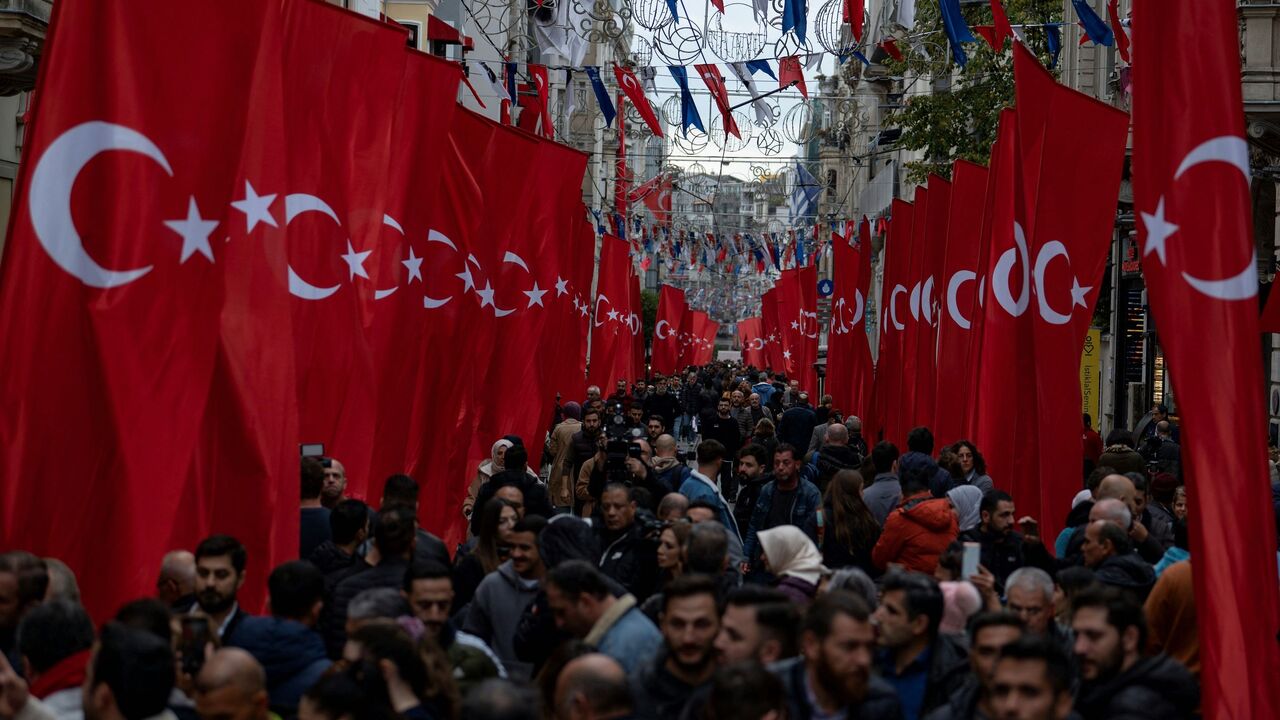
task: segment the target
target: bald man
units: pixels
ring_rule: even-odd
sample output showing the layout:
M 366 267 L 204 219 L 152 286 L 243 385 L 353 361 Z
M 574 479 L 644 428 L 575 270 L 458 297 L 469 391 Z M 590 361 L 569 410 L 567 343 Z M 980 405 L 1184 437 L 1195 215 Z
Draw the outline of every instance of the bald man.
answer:
M 196 710 L 202 720 L 268 720 L 269 715 L 265 673 L 261 665 L 247 651 L 237 648 L 222 648 L 209 657 L 196 679 Z
M 653 463 L 654 473 L 657 481 L 664 491 L 670 493 L 678 491 L 689 470 L 687 466 L 679 461 L 677 454 L 677 442 L 671 434 L 660 434 L 654 443 L 654 454 Z
M 1099 486 L 1097 496 L 1099 500 L 1114 499 L 1123 502 L 1130 512 L 1132 523 L 1127 530 L 1136 550 L 1148 563 L 1155 564 L 1163 557 L 1164 549 L 1158 539 L 1150 534 L 1149 529 L 1141 522 L 1143 504 L 1140 500 L 1145 501 L 1145 493 L 1141 497 L 1133 481 L 1124 475 L 1113 474 L 1105 477 Z
M 634 706 L 629 684 L 625 671 L 615 660 L 603 654 L 591 653 L 575 659 L 566 664 L 558 678 L 555 691 L 556 720 L 608 720 L 627 717 L 633 713 Z
M 659 520 L 666 523 L 674 522 L 686 518 L 689 506 L 689 499 L 676 491 L 663 497 L 658 506 L 656 515 Z
M 196 565 L 194 555 L 187 550 L 176 550 L 168 553 L 163 557 L 156 585 L 158 599 L 167 604 L 171 609 L 184 612 L 195 603 Z

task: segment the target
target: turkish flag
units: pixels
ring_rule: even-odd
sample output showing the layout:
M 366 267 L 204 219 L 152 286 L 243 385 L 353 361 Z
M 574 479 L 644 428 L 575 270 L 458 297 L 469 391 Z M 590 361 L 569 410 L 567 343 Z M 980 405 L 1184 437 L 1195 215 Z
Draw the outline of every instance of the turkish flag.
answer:
M 875 368 L 870 346 L 870 339 L 866 329 L 866 300 L 870 295 L 870 285 L 872 277 L 871 257 L 873 252 L 872 239 L 872 225 L 865 215 L 858 226 L 857 244 L 853 247 L 858 251 L 858 278 L 857 295 L 863 299 L 862 310 L 855 313 L 854 319 L 858 324 L 858 332 L 850 333 L 854 341 L 852 358 L 856 364 L 853 374 L 854 393 L 850 412 L 858 412 L 863 420 L 864 437 L 873 438 L 879 427 L 873 413 Z
M 786 343 L 778 312 L 778 294 L 776 285 L 762 295 L 762 328 L 766 335 L 766 358 L 768 367 L 776 372 L 785 372 L 786 360 L 784 354 Z
M 932 174 L 929 178 L 929 194 L 920 265 L 919 315 L 916 325 L 916 352 L 915 393 L 912 425 L 930 427 L 940 441 L 946 440 L 946 436 L 938 436 L 934 424 L 934 414 L 937 390 L 937 329 L 941 314 L 945 280 L 942 276 L 948 241 L 948 216 L 951 204 L 951 182 L 939 176 Z
M 1128 131 L 1128 114 L 1057 83 L 1021 43 L 1015 46 L 1015 91 L 1018 107 L 1031 106 L 1047 109 L 1035 206 L 1026 209 L 1035 217 L 1027 239 L 1033 300 L 1024 308 L 1032 326 L 1036 379 L 1036 413 L 1039 418 L 1072 418 L 1081 408 L 1079 377 L 1081 351 L 1092 319 L 1113 230 L 1116 199 L 1119 195 Z M 1013 496 L 1020 506 L 1038 515 L 1046 538 L 1058 536 L 1064 512 L 1080 489 L 1081 446 L 1077 436 L 1042 421 L 1035 448 L 1039 460 L 1035 480 Z M 1003 287 L 1005 275 L 996 267 L 991 280 L 993 291 Z
M 630 203 L 643 202 L 659 224 L 668 225 L 671 221 L 673 184 L 670 175 L 666 173 L 662 173 L 640 185 L 630 192 L 629 199 Z
M 1007 39 L 1015 39 L 1016 37 L 1001 0 L 990 0 L 993 17 L 993 21 L 995 32 L 995 38 L 994 49 L 998 52 L 1003 50 L 1004 41 Z
M 741 137 L 730 107 L 727 91 L 723 77 L 715 64 L 699 64 L 694 66 L 708 88 L 722 116 L 723 127 L 726 135 L 732 134 L 737 137 Z
M 594 245 L 596 236 L 592 224 L 586 219 L 585 208 L 579 208 L 569 233 L 559 241 L 563 243 L 559 271 L 564 277 L 557 277 L 553 303 L 548 306 L 557 319 L 555 334 L 542 341 L 552 343 L 555 355 L 543 363 L 546 385 L 564 398 L 577 398 L 585 395 L 586 381 L 586 341 L 591 328 L 589 306 L 580 296 L 588 295 L 594 268 Z
M 808 98 L 807 89 L 798 56 L 781 57 L 778 62 L 778 76 L 780 89 L 785 89 L 793 85 L 799 90 L 803 97 Z
M 378 413 L 374 423 L 372 463 L 367 470 L 348 466 L 347 473 L 376 480 L 410 470 L 411 446 L 418 442 L 407 419 L 414 417 L 420 391 L 434 374 L 422 372 L 438 363 L 428 349 L 442 320 L 438 312 L 427 309 L 427 298 L 437 294 L 442 282 L 435 271 L 439 260 L 432 247 L 439 244 L 434 223 L 441 213 L 437 206 L 443 174 L 438 170 L 447 152 L 461 74 L 457 65 L 413 50 L 408 55 L 391 142 L 393 149 L 389 178 L 387 203 L 376 246 L 366 265 L 374 291 L 368 306 L 372 311 L 369 333 L 374 363 Z M 420 472 L 414 476 L 423 487 L 441 483 L 431 474 Z M 421 503 L 423 525 L 427 527 L 426 503 Z M 449 329 L 456 332 L 460 327 L 450 324 Z
M 849 244 L 854 225 L 850 221 L 845 236 L 833 237 L 832 259 L 834 290 L 828 339 L 826 393 L 832 395 L 836 407 L 845 413 L 866 416 L 870 409 L 868 392 L 873 370 L 864 317 L 870 274 L 870 228 L 865 216 L 859 226 L 858 243 Z
M 911 256 L 911 239 L 915 210 L 910 202 L 895 198 L 891 205 L 891 218 L 884 247 L 884 269 L 880 306 L 883 310 L 876 374 L 875 411 L 884 439 L 904 447 L 906 434 L 902 396 L 905 375 L 903 366 L 904 348 L 904 332 L 910 319 L 907 307 L 910 293 L 906 285 Z
M 1276 639 L 1278 610 L 1274 520 L 1268 497 L 1263 380 L 1257 312 L 1257 262 L 1251 218 L 1249 158 L 1240 83 L 1239 39 L 1235 4 L 1219 2 L 1137 0 L 1134 7 L 1134 167 L 1135 212 L 1139 213 L 1144 278 L 1178 401 L 1182 426 L 1184 471 L 1187 479 L 1196 602 L 1202 662 L 1203 709 L 1208 718 L 1280 717 L 1280 685 L 1270 681 L 1280 663 Z M 1190 42 L 1198 49 L 1196 63 L 1173 62 Z
M 688 311 L 690 334 L 689 341 L 690 345 L 689 364 L 702 365 L 710 363 L 714 358 L 714 352 L 715 338 L 719 328 L 719 323 L 712 321 L 706 312 L 698 310 Z
M 916 401 L 922 382 L 922 370 L 920 366 L 920 350 L 923 319 L 921 309 L 921 293 L 925 279 L 925 248 L 928 241 L 926 234 L 929 214 L 930 192 L 927 186 L 917 186 L 914 193 L 913 218 L 910 231 L 909 252 L 907 263 L 900 281 L 907 292 L 907 314 L 899 316 L 905 327 L 901 345 L 902 381 L 898 399 L 901 409 L 899 430 L 904 441 L 909 431 L 920 424 L 916 411 Z
M 591 353 L 589 367 L 589 384 L 605 388 L 612 387 L 617 380 L 633 381 L 637 379 L 634 352 L 634 337 L 639 334 L 640 326 L 638 311 L 633 311 L 631 285 L 635 284 L 627 242 L 611 235 L 605 235 L 602 244 L 598 286 L 592 318 Z
M 799 380 L 802 389 L 812 394 L 817 390 L 815 362 L 817 355 L 817 340 L 819 332 L 816 309 L 816 268 L 808 267 L 784 270 L 776 286 L 778 293 L 778 317 L 783 336 L 788 339 L 784 352 L 788 378 Z
M 541 122 L 541 130 L 543 137 L 554 138 L 554 126 L 551 118 L 549 92 L 548 71 L 545 65 L 530 63 L 527 68 L 534 82 L 538 100 L 538 116 Z
M 668 375 L 674 374 L 679 370 L 680 352 L 679 337 L 686 305 L 684 291 L 665 284 L 660 288 L 658 305 L 651 356 L 652 372 Z
M 639 113 L 656 137 L 663 137 L 662 127 L 653 109 L 632 69 L 614 64 L 614 70 L 618 85 Z M 619 103 L 618 112 L 619 116 L 623 115 L 623 109 Z
M 766 339 L 761 316 L 742 319 L 737 324 L 737 331 L 744 364 L 749 367 L 760 369 L 766 368 L 768 364 L 764 350 Z
M 969 368 L 975 314 L 982 312 L 979 303 L 979 259 L 987 247 L 982 233 L 987 193 L 988 172 L 985 167 L 959 159 L 954 165 L 947 224 L 949 228 L 942 269 L 936 281 L 938 295 L 937 320 L 937 356 L 935 406 L 932 429 L 936 438 L 944 444 L 967 438 L 968 409 L 974 393 Z
M 963 408 L 961 437 L 974 439 L 977 435 L 979 396 L 973 389 L 979 387 L 982 364 L 986 317 L 987 285 L 989 272 L 990 244 L 993 234 L 994 212 L 997 195 L 997 183 L 1009 176 L 1009 172 L 1001 173 L 994 171 L 1002 167 L 1001 157 L 1013 152 L 1016 139 L 1016 116 L 1013 110 L 1008 108 L 1001 111 L 997 129 L 997 138 L 992 147 L 989 167 L 986 173 L 986 187 L 983 201 L 978 239 L 979 244 L 974 269 L 978 284 L 973 296 L 973 313 L 969 316 L 970 324 L 964 383 L 967 388 Z M 963 282 L 957 291 L 957 298 L 964 298 Z M 983 454 L 990 467 L 989 451 Z M 958 237 L 965 237 L 963 230 Z

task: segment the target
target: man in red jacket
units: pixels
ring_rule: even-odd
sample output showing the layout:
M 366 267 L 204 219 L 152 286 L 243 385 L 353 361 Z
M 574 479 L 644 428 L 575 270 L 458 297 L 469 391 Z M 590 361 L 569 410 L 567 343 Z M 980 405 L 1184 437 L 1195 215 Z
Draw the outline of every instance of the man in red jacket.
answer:
M 872 551 L 872 561 L 879 570 L 885 570 L 889 564 L 898 564 L 909 570 L 932 575 L 940 555 L 958 536 L 958 520 L 947 498 L 934 499 L 930 491 L 928 474 L 921 470 L 912 470 L 902 477 L 903 499 L 897 508 L 889 514 L 880 537 Z

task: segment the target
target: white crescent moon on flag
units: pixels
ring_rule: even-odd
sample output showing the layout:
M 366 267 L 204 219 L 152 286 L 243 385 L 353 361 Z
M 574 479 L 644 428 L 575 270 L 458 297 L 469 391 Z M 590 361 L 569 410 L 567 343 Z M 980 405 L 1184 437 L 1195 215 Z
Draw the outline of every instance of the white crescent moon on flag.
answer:
M 934 322 L 932 315 L 934 276 L 929 276 L 925 281 L 922 287 L 920 299 L 920 306 L 921 314 L 926 323 L 932 325 Z
M 672 325 L 664 319 L 657 321 L 655 328 L 655 335 L 657 339 L 666 339 L 672 336 L 674 334 L 669 330 L 664 336 L 662 329 L 665 324 L 669 329 Z
M 598 295 L 594 310 L 593 326 L 598 328 L 605 324 L 598 319 L 602 316 L 599 309 L 602 300 L 612 306 L 605 294 Z
M 446 245 L 457 253 L 457 248 L 450 238 L 434 229 L 429 231 L 427 239 L 429 243 L 437 243 Z M 440 299 L 434 298 L 424 293 L 423 304 L 425 309 L 435 309 L 444 306 L 453 299 L 452 295 Z
M 513 264 L 518 266 L 523 269 L 526 273 L 530 272 L 527 264 L 522 257 L 508 250 L 504 255 L 502 262 L 505 264 Z M 495 301 L 493 305 L 495 317 L 504 317 L 515 312 L 515 309 L 504 309 L 498 306 Z
M 751 349 L 759 351 L 763 350 L 765 346 L 763 338 L 757 338 L 752 341 L 754 347 Z
M 1197 165 L 1214 162 L 1225 163 L 1239 170 L 1247 186 L 1251 177 L 1249 165 L 1248 145 L 1244 138 L 1237 136 L 1221 136 L 1209 140 L 1196 147 L 1183 159 L 1173 179 L 1178 180 L 1186 172 Z M 1256 248 L 1250 260 L 1237 275 L 1219 280 L 1206 280 L 1184 271 L 1181 276 L 1195 290 L 1206 296 L 1225 301 L 1238 301 L 1256 297 L 1258 290 L 1256 265 L 1257 255 Z
M 905 329 L 905 325 L 898 320 L 896 313 L 896 297 L 898 293 L 907 294 L 905 287 L 899 284 L 894 286 L 891 292 L 889 306 L 890 317 L 895 328 L 900 331 Z
M 173 172 L 164 154 L 150 139 L 136 131 L 121 125 L 97 121 L 92 121 L 75 126 L 55 139 L 42 155 L 32 174 L 28 203 L 33 229 L 42 248 L 58 266 L 88 286 L 98 288 L 118 287 L 133 282 L 154 268 L 149 266 L 123 270 L 110 269 L 99 264 L 89 255 L 75 226 L 71 208 L 71 196 L 74 185 L 83 168 L 99 154 L 112 150 L 135 152 L 154 160 L 172 178 Z
M 288 194 L 285 199 L 286 215 L 286 227 L 298 216 L 307 212 L 319 212 L 329 217 L 340 226 L 341 224 L 336 214 L 328 204 L 316 196 L 303 193 Z M 315 286 L 302 279 L 289 264 L 287 267 L 289 292 L 300 299 L 315 301 L 329 297 L 341 287 L 336 285 L 325 288 Z
M 1050 241 L 1043 246 L 1037 256 L 1034 269 L 1034 279 L 1036 288 L 1037 302 L 1041 317 L 1047 322 L 1053 325 L 1064 325 L 1069 323 L 1072 315 L 1061 313 L 1053 309 L 1047 300 L 1044 284 L 1045 272 L 1049 263 L 1055 258 L 1060 256 L 1066 258 L 1069 264 L 1070 258 L 1064 244 L 1058 241 Z
M 865 308 L 865 299 L 859 288 L 855 290 L 856 308 L 854 315 L 855 326 L 863 324 Z
M 399 222 L 388 214 L 384 214 L 383 219 L 383 225 L 395 229 L 403 236 L 404 232 Z M 399 286 L 398 285 L 387 289 L 383 289 L 375 290 L 374 296 L 375 300 L 380 300 L 393 294 L 397 291 Z
M 953 275 L 948 284 L 947 297 L 947 307 L 949 316 L 958 326 L 965 330 L 971 330 L 971 321 L 960 313 L 957 303 L 957 294 L 960 287 L 965 283 L 976 279 L 976 273 L 968 270 L 960 270 Z
M 1024 231 L 1020 223 L 1014 222 L 1014 239 L 1017 247 L 1006 250 L 1001 256 L 992 274 L 992 290 L 998 303 L 1013 317 L 1020 317 L 1028 308 L 1030 300 L 1030 274 L 1028 250 Z M 1020 254 L 1023 272 L 1023 282 L 1019 299 L 1014 299 L 1009 288 L 1009 281 L 1013 265 Z
M 913 319 L 920 320 L 920 307 L 921 303 L 920 292 L 921 287 L 920 283 L 916 283 L 911 290 L 909 298 L 909 308 Z

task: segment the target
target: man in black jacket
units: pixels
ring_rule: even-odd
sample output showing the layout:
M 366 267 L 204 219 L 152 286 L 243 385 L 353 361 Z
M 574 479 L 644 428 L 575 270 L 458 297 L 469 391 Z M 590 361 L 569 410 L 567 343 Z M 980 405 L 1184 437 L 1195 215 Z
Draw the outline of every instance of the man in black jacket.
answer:
M 631 680 L 635 705 L 634 716 L 640 720 L 662 720 L 679 717 L 694 695 L 707 686 L 717 666 L 714 642 L 721 623 L 717 609 L 717 589 L 714 581 L 705 575 L 690 574 L 679 577 L 664 587 L 660 627 L 665 643 L 655 658 L 639 668 Z
M 656 580 L 656 549 L 655 540 L 645 536 L 641 527 L 636 521 L 637 505 L 633 489 L 619 483 L 611 483 L 606 485 L 601 495 L 601 512 L 603 520 L 601 539 L 602 553 L 597 564 L 602 572 L 622 585 L 641 603 L 653 592 Z
M 416 540 L 416 521 L 411 511 L 403 506 L 393 506 L 378 513 L 373 547 L 364 559 L 372 566 L 358 571 L 337 582 L 325 610 L 324 633 L 330 654 L 340 653 L 346 638 L 345 629 L 348 606 L 353 598 L 364 590 L 386 587 L 398 590 L 402 587 L 404 574 L 414 556 Z
M 1018 640 L 1025 632 L 1024 623 L 1018 616 L 1008 612 L 983 612 L 972 617 L 968 624 L 968 642 L 970 650 L 970 664 L 972 671 L 958 691 L 950 697 L 947 703 L 928 714 L 925 720 L 959 720 L 978 717 L 998 717 L 992 710 L 991 678 L 993 669 L 1004 647 Z
M 944 597 L 938 584 L 932 577 L 916 572 L 890 572 L 883 580 L 881 605 L 875 611 L 881 650 L 879 661 L 882 677 L 896 689 L 906 717 L 910 719 L 922 717 L 943 704 L 962 686 L 969 670 L 967 651 L 957 640 L 938 631 L 944 610 Z
M 1200 698 L 1198 684 L 1186 668 L 1166 655 L 1144 657 L 1143 651 L 1147 644 L 1146 627 L 1142 606 L 1125 594 L 1110 589 L 1095 588 L 1080 592 L 1072 601 L 1072 625 L 1076 637 L 1074 649 L 1081 669 L 1082 684 L 1076 700 L 1076 711 L 1086 720 L 1117 717 L 1162 719 L 1189 718 L 1195 714 Z
M 903 718 L 902 708 L 893 688 L 872 672 L 875 643 L 875 632 L 865 600 L 848 591 L 839 590 L 819 595 L 806 612 L 801 638 L 802 656 L 774 664 L 771 669 L 783 683 L 787 700 L 787 720 L 811 720 L 816 717 L 844 717 L 848 720 L 882 720 Z
M 997 591 L 1003 589 L 1010 573 L 1027 564 L 1024 552 L 1022 534 L 1014 530 L 1015 506 L 1013 498 L 1001 490 L 992 490 L 983 495 L 980 505 L 980 525 L 960 535 L 960 541 L 977 542 L 981 545 L 981 563 L 994 577 Z

